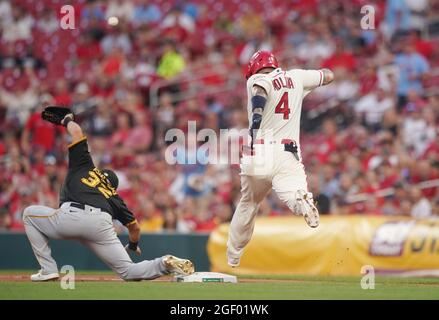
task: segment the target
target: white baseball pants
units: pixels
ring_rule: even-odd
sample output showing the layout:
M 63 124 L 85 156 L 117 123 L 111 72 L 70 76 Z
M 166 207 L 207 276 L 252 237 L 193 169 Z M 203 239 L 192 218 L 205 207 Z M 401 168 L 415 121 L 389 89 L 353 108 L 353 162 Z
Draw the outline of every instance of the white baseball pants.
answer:
M 230 265 L 239 265 L 239 261 L 245 247 L 251 239 L 254 228 L 255 219 L 261 202 L 271 189 L 275 191 L 281 201 L 286 204 L 293 213 L 296 213 L 296 193 L 300 190 L 308 192 L 305 170 L 303 164 L 295 159 L 292 153 L 283 150 L 283 146 L 277 146 L 269 149 L 265 149 L 266 155 L 265 159 L 257 158 L 258 150 L 256 146 L 256 154 L 253 158 L 243 157 L 241 168 L 241 198 L 233 216 L 230 226 L 227 247 L 227 252 L 228 260 Z

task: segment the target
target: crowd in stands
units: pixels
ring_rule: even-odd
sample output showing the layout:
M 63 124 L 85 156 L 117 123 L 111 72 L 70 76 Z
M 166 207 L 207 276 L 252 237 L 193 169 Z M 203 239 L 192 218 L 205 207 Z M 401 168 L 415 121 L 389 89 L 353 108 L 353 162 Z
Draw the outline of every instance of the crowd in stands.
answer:
M 86 132 L 95 165 L 116 170 L 120 180 L 119 193 L 136 216 L 143 231 L 209 232 L 220 223 L 230 221 L 240 195 L 239 165 L 168 164 L 165 159 L 167 130 L 172 128 L 187 129 L 188 121 L 196 121 L 198 129 L 248 128 L 244 71 L 248 60 L 256 50 L 272 50 L 285 68 L 331 68 L 335 74 L 335 82 L 327 87 L 318 88 L 304 100 L 302 120 L 301 147 L 310 189 L 315 195 L 321 214 L 407 215 L 417 218 L 439 215 L 439 37 L 436 33 L 439 10 L 439 0 L 346 0 L 334 1 L 312 0 L 301 1 L 265 0 L 164 0 L 73 0 L 74 29 L 63 29 L 60 24 L 62 3 L 55 0 L 0 0 L 0 230 L 23 230 L 21 215 L 24 208 L 32 203 L 58 207 L 58 193 L 66 173 L 68 137 L 64 129 L 43 121 L 40 116 L 42 108 L 52 103 L 71 107 Z M 291 215 L 273 192 L 261 205 L 260 215 Z M 361 29 L 362 5 L 373 5 L 375 9 L 371 29 Z M 236 79 L 236 85 L 220 90 L 229 79 Z M 152 103 L 154 93 L 152 87 L 159 88 L 157 104 Z M 190 80 L 201 75 L 201 81 Z

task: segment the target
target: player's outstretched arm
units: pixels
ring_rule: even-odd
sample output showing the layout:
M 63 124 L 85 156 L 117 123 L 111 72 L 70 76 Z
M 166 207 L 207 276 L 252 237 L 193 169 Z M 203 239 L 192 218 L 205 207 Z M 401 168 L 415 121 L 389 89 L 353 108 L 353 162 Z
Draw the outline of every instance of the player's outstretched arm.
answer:
M 73 119 L 73 114 L 67 114 L 61 122 L 61 124 L 65 126 L 72 139 L 73 142 L 77 141 L 83 138 L 84 136 L 83 132 L 81 128 L 78 123 L 76 123 Z
M 303 87 L 308 92 L 320 86 L 327 85 L 334 81 L 334 73 L 330 69 L 324 68 L 323 69 L 307 70 L 297 70 L 297 75 L 302 79 Z
M 321 70 L 323 74 L 323 78 L 322 85 L 326 85 L 332 82 L 333 82 L 334 78 L 334 74 L 330 69 L 324 68 L 325 69 L 321 69 Z

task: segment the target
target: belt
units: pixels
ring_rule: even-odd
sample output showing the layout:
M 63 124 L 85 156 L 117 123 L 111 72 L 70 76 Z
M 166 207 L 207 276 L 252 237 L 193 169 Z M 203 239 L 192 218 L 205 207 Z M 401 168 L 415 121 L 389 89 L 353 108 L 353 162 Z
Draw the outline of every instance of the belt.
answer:
M 298 150 L 297 144 L 294 140 L 288 139 L 282 139 L 279 143 L 284 145 L 284 150 L 293 154 L 297 161 L 299 161 Z M 265 141 L 264 139 L 256 139 L 253 144 L 275 144 L 278 142 L 275 140 Z M 255 150 L 247 150 L 251 148 L 248 146 L 243 146 L 243 153 L 247 155 L 255 155 Z
M 85 210 L 85 205 L 83 204 L 71 202 L 70 205 L 72 207 L 74 207 L 80 209 Z
M 81 203 L 71 202 L 70 205 L 70 207 L 74 207 L 82 210 L 86 212 L 92 212 L 90 211 L 98 212 L 102 212 L 109 213 L 100 208 L 91 206 L 90 205 L 86 205 Z
M 112 215 L 103 209 L 80 203 L 67 201 L 62 204 L 61 205 L 62 208 L 65 204 L 68 204 L 69 207 L 65 208 L 67 209 L 70 207 L 76 208 L 82 210 L 84 214 L 98 214 L 105 213 L 109 215 L 112 219 Z M 65 213 L 74 212 L 74 209 L 73 211 L 69 210 L 66 210 Z
M 277 142 L 278 141 L 274 140 L 265 141 L 265 139 L 256 139 L 254 142 L 254 144 L 276 144 Z M 280 142 L 280 144 L 287 144 L 294 143 L 295 145 L 295 141 L 291 139 L 282 139 Z

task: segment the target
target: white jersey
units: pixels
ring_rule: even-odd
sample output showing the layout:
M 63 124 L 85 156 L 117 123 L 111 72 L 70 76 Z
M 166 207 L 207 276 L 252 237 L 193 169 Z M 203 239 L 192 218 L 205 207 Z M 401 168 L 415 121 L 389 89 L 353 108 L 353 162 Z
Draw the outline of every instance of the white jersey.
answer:
M 323 84 L 323 73 L 319 70 L 310 70 L 294 69 L 287 71 L 278 68 L 267 74 L 255 74 L 248 79 L 247 83 L 248 105 L 247 104 L 249 122 L 251 126 L 252 120 L 252 106 L 251 102 L 252 94 L 252 86 L 257 85 L 264 88 L 267 93 L 267 101 L 262 116 L 262 120 L 260 128 L 257 132 L 256 140 L 264 139 L 268 139 L 279 141 L 286 139 L 294 140 L 299 146 L 300 123 L 302 104 L 303 98 L 313 89 Z

